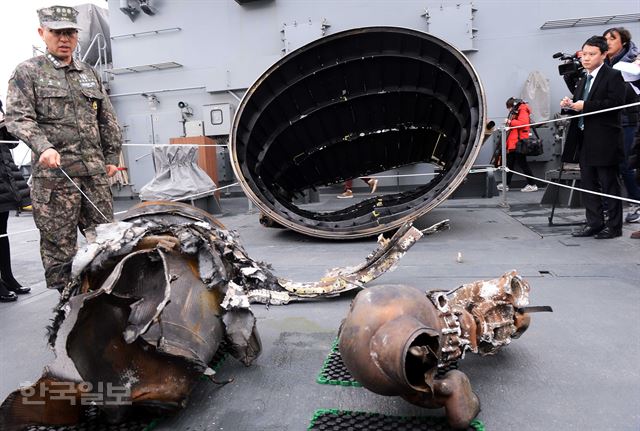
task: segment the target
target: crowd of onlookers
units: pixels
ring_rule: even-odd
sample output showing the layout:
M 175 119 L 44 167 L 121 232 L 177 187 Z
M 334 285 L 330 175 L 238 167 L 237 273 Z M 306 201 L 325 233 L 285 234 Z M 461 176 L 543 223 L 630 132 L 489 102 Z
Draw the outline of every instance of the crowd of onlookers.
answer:
M 640 202 L 640 170 L 638 153 L 640 149 L 639 106 L 631 106 L 620 110 L 613 110 L 583 117 L 573 118 L 570 122 L 562 158 L 563 162 L 579 163 L 581 176 L 581 187 L 587 190 L 602 193 L 606 196 L 588 193 L 583 194 L 582 198 L 586 211 L 586 226 L 572 234 L 576 237 L 594 237 L 598 239 L 611 239 L 622 235 L 623 215 L 623 202 L 616 196 L 622 196 L 621 182 L 629 199 Z M 559 104 L 563 112 L 573 115 L 591 113 L 619 106 L 638 103 L 640 91 L 640 54 L 628 30 L 622 27 L 609 28 L 600 36 L 591 36 L 582 46 L 579 57 L 585 72 L 564 77 L 568 87 L 573 93 L 572 97 L 564 97 Z M 512 171 L 516 164 L 525 175 L 533 177 L 526 158 L 526 145 L 519 145 L 530 138 L 531 110 L 526 102 L 520 99 L 510 98 L 506 102 L 509 113 L 505 123 L 510 129 L 507 136 L 507 167 Z M 629 209 L 624 220 L 628 223 L 640 222 L 640 205 L 628 205 Z M 520 191 L 527 192 L 536 191 L 537 187 L 533 178 L 527 178 L 527 185 Z M 513 175 L 510 171 L 507 176 L 507 184 L 498 184 L 498 190 L 508 190 Z M 632 233 L 631 238 L 640 238 L 640 231 Z M 634 64 L 636 67 L 623 67 L 625 63 Z M 619 70 L 625 69 L 624 76 Z

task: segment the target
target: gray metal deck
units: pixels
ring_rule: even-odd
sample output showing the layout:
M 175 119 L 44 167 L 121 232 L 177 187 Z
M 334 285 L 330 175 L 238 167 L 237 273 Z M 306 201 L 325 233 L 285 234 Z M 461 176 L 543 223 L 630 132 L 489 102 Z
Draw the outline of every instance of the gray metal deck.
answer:
M 450 200 L 418 221 L 423 227 L 445 218 L 451 219 L 451 230 L 420 240 L 401 260 L 396 270 L 373 282 L 377 284 L 407 283 L 425 290 L 451 288 L 468 281 L 496 277 L 515 267 L 530 281 L 532 305 L 552 305 L 554 313 L 533 314 L 532 325 L 524 335 L 494 357 L 479 358 L 469 353 L 459 366 L 467 374 L 482 403 L 479 417 L 489 430 L 638 430 L 640 426 L 640 330 L 640 241 L 628 238 L 631 232 L 640 228 L 638 224 L 624 226 L 624 236 L 613 240 L 573 239 L 565 227 L 546 227 L 549 210 L 538 206 L 542 192 L 528 194 L 510 191 L 511 213 L 498 206 L 499 198 Z M 219 380 L 231 378 L 235 381 L 222 387 L 203 381 L 195 388 L 187 409 L 163 421 L 158 430 L 305 430 L 316 408 L 332 408 L 402 415 L 443 414 L 420 409 L 401 400 L 379 396 L 360 388 L 319 385 L 315 380 L 353 295 L 332 300 L 275 307 L 254 306 L 264 351 L 252 367 L 247 368 L 229 358 L 218 373 Z M 45 330 L 58 294 L 45 289 L 39 256 L 37 232 L 11 237 L 13 267 L 16 278 L 33 288 L 33 294 L 20 297 L 17 303 L 0 304 L 0 399 L 24 381 L 35 381 L 52 355 L 45 345 Z M 270 262 L 277 275 L 298 280 L 315 280 L 328 268 L 359 263 L 375 246 L 373 239 L 344 242 L 334 242 L 310 238 L 288 231 L 260 227 L 257 214 L 246 214 L 246 199 L 238 198 L 223 200 L 222 223 L 240 232 L 245 247 L 253 258 Z M 34 227 L 30 214 L 9 218 L 10 233 Z M 557 214 L 567 220 L 580 219 L 583 211 L 563 209 Z M 117 201 L 118 207 L 126 207 L 135 201 Z M 330 203 L 335 195 L 321 195 L 321 199 Z M 462 253 L 463 263 L 455 262 L 458 251 Z

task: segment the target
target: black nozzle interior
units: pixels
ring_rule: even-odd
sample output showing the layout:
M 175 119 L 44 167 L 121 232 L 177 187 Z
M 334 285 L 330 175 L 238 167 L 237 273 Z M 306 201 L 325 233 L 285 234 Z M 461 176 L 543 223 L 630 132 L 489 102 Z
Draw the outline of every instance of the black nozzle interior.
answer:
M 480 81 L 465 56 L 445 42 L 428 34 L 403 28 L 385 27 L 370 27 L 342 32 L 322 38 L 286 56 L 264 73 L 248 91 L 238 110 L 231 137 L 234 169 L 244 189 L 263 211 L 283 225 L 311 235 L 332 238 L 365 236 L 398 227 L 402 222 L 427 211 L 451 193 L 466 173 L 479 149 L 484 123 L 484 105 Z M 439 173 L 411 190 L 374 197 L 341 210 L 327 211 L 305 209 L 294 204 L 295 198 L 308 190 L 421 162 L 434 165 Z

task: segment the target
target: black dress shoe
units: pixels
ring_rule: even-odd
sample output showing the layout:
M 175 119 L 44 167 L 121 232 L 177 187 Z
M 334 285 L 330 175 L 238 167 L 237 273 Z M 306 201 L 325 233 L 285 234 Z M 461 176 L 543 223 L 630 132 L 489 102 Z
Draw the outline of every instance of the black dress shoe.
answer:
M 588 226 L 584 226 L 581 230 L 576 231 L 571 234 L 574 237 L 588 237 L 593 236 L 597 234 L 603 230 L 604 226 L 599 227 L 597 228 L 593 228 Z
M 17 300 L 17 296 L 14 292 L 10 291 L 5 283 L 5 282 L 0 279 L 0 302 L 10 302 L 15 301 Z
M 0 294 L 0 302 L 10 302 L 15 301 L 17 300 L 17 296 L 16 294 L 12 292 L 8 292 L 8 294 Z
M 6 289 L 19 295 L 22 294 L 26 294 L 30 293 L 31 289 L 32 288 L 21 286 L 16 280 L 12 278 L 13 279 L 7 280 L 3 279 L 1 280 Z
M 622 232 L 619 228 L 618 230 L 609 228 L 608 226 L 601 231 L 597 234 L 595 235 L 595 239 L 610 239 L 622 236 Z
M 16 287 L 11 287 L 7 289 L 19 295 L 22 294 L 26 294 L 30 293 L 31 289 L 32 288 L 20 286 Z

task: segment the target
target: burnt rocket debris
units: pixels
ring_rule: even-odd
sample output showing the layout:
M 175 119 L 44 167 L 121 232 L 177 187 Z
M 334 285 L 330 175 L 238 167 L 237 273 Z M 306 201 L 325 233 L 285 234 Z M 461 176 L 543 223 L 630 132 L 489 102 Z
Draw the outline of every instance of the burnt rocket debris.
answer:
M 251 259 L 240 244 L 237 233 L 228 230 L 207 213 L 186 205 L 167 202 L 150 202 L 136 206 L 125 214 L 123 221 L 99 226 L 95 240 L 78 252 L 73 262 L 73 280 L 63 293 L 50 329 L 50 342 L 57 358 L 46 367 L 38 382 L 13 392 L 0 406 L 0 430 L 20 430 L 29 425 L 65 425 L 77 423 L 88 406 L 97 405 L 112 423 L 122 422 L 132 413 L 172 411 L 184 407 L 191 389 L 203 374 L 214 379 L 215 372 L 208 365 L 223 343 L 227 351 L 247 366 L 259 356 L 262 347 L 250 303 L 280 304 L 331 296 L 358 288 L 389 270 L 424 233 L 408 225 L 403 226 L 389 239 L 380 238 L 378 247 L 360 266 L 334 269 L 317 282 L 301 283 L 275 277 L 267 264 Z M 436 230 L 446 227 L 444 222 L 432 227 Z
M 514 270 L 497 279 L 466 284 L 451 291 L 434 291 L 424 292 L 412 287 L 400 285 L 380 286 L 368 288 L 357 295 L 340 330 L 339 349 L 344 363 L 355 379 L 368 389 L 379 394 L 400 396 L 411 403 L 428 408 L 445 408 L 450 425 L 465 430 L 479 411 L 479 401 L 466 375 L 457 369 L 449 370 L 468 350 L 481 355 L 493 354 L 519 336 L 528 328 L 530 321 L 529 311 L 551 311 L 551 307 L 528 307 L 529 285 Z
M 72 265 L 73 279 L 61 296 L 49 334 L 56 359 L 45 368 L 39 380 L 10 394 L 0 407 L 0 430 L 21 430 L 30 425 L 70 425 L 79 422 L 88 406 L 98 407 L 110 423 L 119 423 L 141 413 L 161 414 L 185 407 L 191 390 L 203 375 L 215 381 L 215 372 L 210 365 L 215 355 L 223 349 L 249 367 L 262 351 L 251 303 L 278 305 L 333 296 L 359 288 L 393 268 L 410 247 L 424 235 L 448 228 L 447 220 L 422 231 L 405 224 L 389 239 L 380 237 L 378 247 L 358 266 L 330 270 L 320 281 L 301 283 L 276 277 L 267 264 L 250 259 L 240 243 L 236 232 L 227 230 L 209 214 L 187 205 L 169 202 L 147 202 L 128 211 L 122 221 L 98 226 L 95 239 L 77 254 Z M 424 292 L 405 286 L 383 286 L 368 288 L 358 294 L 340 331 L 339 346 L 342 358 L 354 377 L 372 391 L 386 395 L 399 395 L 411 403 L 430 408 L 444 407 L 452 427 L 466 427 L 478 412 L 479 402 L 466 375 L 457 370 L 448 371 L 468 350 L 483 355 L 494 353 L 524 332 L 530 323 L 529 312 L 551 310 L 528 306 L 529 286 L 514 270 L 498 279 L 467 284 L 453 290 Z
M 462 182 L 474 163 L 490 125 L 486 124 L 485 96 L 479 76 L 466 56 L 448 43 L 432 35 L 411 29 L 385 26 L 356 28 L 324 36 L 288 54 L 265 71 L 246 92 L 235 115 L 230 141 L 231 158 L 235 175 L 246 194 L 261 210 L 265 224 L 278 224 L 308 235 L 333 239 L 365 237 L 396 229 L 428 212 L 444 201 Z M 296 204 L 296 200 L 310 190 L 351 179 L 418 164 L 429 164 L 437 174 L 412 188 L 374 196 L 340 210 L 330 211 Z

